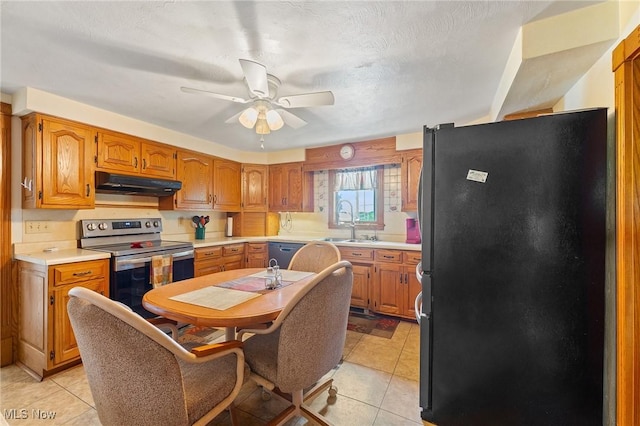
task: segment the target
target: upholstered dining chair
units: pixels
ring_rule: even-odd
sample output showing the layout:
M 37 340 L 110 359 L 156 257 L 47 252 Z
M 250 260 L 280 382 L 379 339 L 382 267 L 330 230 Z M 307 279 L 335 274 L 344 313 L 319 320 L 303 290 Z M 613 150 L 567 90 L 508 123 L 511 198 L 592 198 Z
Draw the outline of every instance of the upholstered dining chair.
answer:
M 76 287 L 70 290 L 67 309 L 100 421 L 103 425 L 205 425 L 230 405 L 239 392 L 245 377 L 245 365 L 241 342 L 233 341 L 197 347 L 188 351 L 173 340 L 166 334 L 126 307 L 86 288 Z
M 347 261 L 340 261 L 324 269 L 285 307 L 271 325 L 266 329 L 249 329 L 240 331 L 238 339 L 242 340 L 244 333 L 255 333 L 243 342 L 246 361 L 251 370 L 250 378 L 263 387 L 285 397 L 293 403 L 288 408 L 271 420 L 270 425 L 283 424 L 294 416 L 301 415 L 320 424 L 329 425 L 329 421 L 321 415 L 312 411 L 305 403 L 320 391 L 332 385 L 333 379 L 319 381 L 340 362 L 344 348 L 353 280 L 352 265 Z
M 299 271 L 313 272 L 317 273 L 323 270 L 327 267 L 341 260 L 341 255 L 339 249 L 332 243 L 324 241 L 313 241 L 305 245 L 294 254 L 287 269 Z

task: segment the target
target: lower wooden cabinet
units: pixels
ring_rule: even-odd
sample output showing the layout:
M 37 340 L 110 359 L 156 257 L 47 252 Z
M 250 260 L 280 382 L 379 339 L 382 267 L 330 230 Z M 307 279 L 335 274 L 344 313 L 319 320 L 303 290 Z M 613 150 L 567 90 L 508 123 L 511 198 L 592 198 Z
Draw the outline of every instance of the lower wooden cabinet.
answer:
M 403 254 L 403 263 L 405 266 L 405 274 L 403 296 L 403 316 L 415 318 L 415 300 L 417 296 L 422 290 L 421 282 L 418 279 L 416 275 L 416 266 L 421 260 L 421 251 L 405 251 Z
M 374 250 L 370 248 L 350 247 L 341 246 L 339 248 L 342 260 L 347 260 L 351 262 L 353 266 L 353 286 L 351 298 L 351 306 L 366 309 L 373 309 L 371 302 L 371 282 L 373 275 L 373 268 Z
M 268 260 L 267 243 L 247 243 L 245 248 L 246 250 L 246 258 L 245 267 L 250 268 L 266 268 L 267 266 Z
M 227 270 L 239 269 L 244 267 L 244 247 L 244 243 L 233 244 L 207 247 L 195 249 L 194 262 L 194 276 L 197 277 Z
M 351 299 L 351 306 L 370 310 L 374 312 L 411 319 L 415 319 L 414 308 L 414 302 L 416 297 L 421 290 L 421 285 L 415 274 L 415 268 L 421 258 L 421 251 L 409 251 L 340 246 L 341 259 L 350 261 L 353 266 L 354 281 Z
M 18 362 L 40 378 L 66 367 L 74 364 L 80 360 L 80 355 L 67 312 L 68 293 L 72 287 L 83 286 L 108 297 L 109 259 L 105 259 L 48 266 L 19 261 L 19 323 Z
M 374 267 L 373 302 L 373 309 L 377 312 L 394 315 L 399 315 L 403 313 L 403 280 L 404 268 L 402 264 L 402 252 L 394 250 L 376 250 L 375 257 L 376 263 Z
M 365 309 L 369 309 L 369 302 L 370 298 L 369 293 L 372 266 L 365 264 L 352 263 L 353 267 L 353 286 L 351 298 L 351 306 L 358 307 Z

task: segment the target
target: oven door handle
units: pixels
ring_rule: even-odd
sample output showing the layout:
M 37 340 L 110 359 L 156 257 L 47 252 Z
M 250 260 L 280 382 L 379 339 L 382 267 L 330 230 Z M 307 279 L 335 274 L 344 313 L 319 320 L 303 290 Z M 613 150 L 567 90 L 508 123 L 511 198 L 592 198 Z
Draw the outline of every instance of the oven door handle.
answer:
M 138 258 L 128 259 L 116 259 L 115 261 L 116 265 L 141 264 L 146 263 L 150 263 L 153 257 L 149 256 L 149 257 Z M 182 260 L 181 258 L 187 259 L 189 258 L 193 258 L 194 250 L 182 251 L 184 252 L 173 253 L 172 256 L 174 261 L 178 260 Z

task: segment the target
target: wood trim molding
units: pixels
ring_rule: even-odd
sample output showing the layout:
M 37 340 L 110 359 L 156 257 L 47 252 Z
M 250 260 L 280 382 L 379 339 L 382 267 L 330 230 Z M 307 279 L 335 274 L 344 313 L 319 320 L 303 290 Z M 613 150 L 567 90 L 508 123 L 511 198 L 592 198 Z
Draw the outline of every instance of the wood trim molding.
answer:
M 11 104 L 1 103 L 1 120 L 0 175 L 0 301 L 1 305 L 0 309 L 1 315 L 0 327 L 1 339 L 0 346 L 2 347 L 0 359 L 0 365 L 4 366 L 13 363 L 17 322 L 15 312 L 17 304 L 17 289 L 15 285 L 16 281 L 12 279 L 11 221 Z
M 616 47 L 612 55 L 612 59 L 615 81 L 616 135 L 616 294 L 617 298 L 616 311 L 616 425 L 621 426 L 636 426 L 640 424 L 640 288 L 638 284 L 640 280 L 640 25 L 631 34 Z
M 549 114 L 553 113 L 553 108 L 545 108 L 531 111 L 523 111 L 505 115 L 503 119 L 504 121 L 521 119 L 528 118 L 536 117 L 540 115 Z
M 343 169 L 369 166 L 373 164 L 378 165 L 393 164 L 397 164 L 401 163 L 401 156 L 402 152 L 396 150 L 396 137 L 392 137 L 347 144 L 355 147 L 355 152 L 353 158 L 346 160 L 340 156 L 340 149 L 344 144 L 340 144 L 316 148 L 305 149 L 305 159 L 303 171 L 310 171 L 336 169 Z

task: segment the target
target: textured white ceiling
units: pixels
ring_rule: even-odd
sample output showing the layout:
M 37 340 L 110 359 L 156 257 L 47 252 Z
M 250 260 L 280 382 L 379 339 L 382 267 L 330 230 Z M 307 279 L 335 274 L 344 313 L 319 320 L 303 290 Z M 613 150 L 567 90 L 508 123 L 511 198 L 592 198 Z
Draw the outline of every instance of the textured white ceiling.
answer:
M 488 116 L 519 27 L 529 22 L 599 2 L 538 0 L 534 1 L 495 1 L 275 2 L 271 1 L 213 2 L 1 2 L 1 92 L 11 94 L 23 86 L 32 87 L 90 105 L 243 150 L 259 151 L 258 135 L 238 124 L 224 124 L 225 120 L 243 109 L 243 105 L 181 92 L 181 85 L 241 97 L 249 97 L 238 59 L 251 59 L 266 65 L 268 72 L 282 79 L 279 96 L 328 90 L 335 94 L 335 105 L 289 110 L 309 123 L 298 130 L 286 127 L 265 137 L 266 150 L 278 150 L 363 140 L 421 131 L 422 126 L 446 122 L 465 123 Z M 553 105 L 579 76 L 580 70 L 569 76 L 548 68 L 564 69 L 561 61 L 573 61 L 572 56 L 555 55 L 553 62 L 541 60 L 528 66 L 526 74 L 544 80 L 545 90 L 542 94 L 536 84 L 523 84 L 510 92 L 519 110 Z M 559 74 L 557 83 L 548 77 Z

